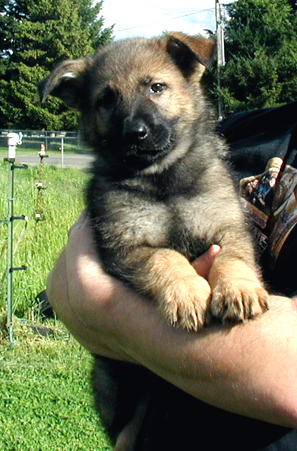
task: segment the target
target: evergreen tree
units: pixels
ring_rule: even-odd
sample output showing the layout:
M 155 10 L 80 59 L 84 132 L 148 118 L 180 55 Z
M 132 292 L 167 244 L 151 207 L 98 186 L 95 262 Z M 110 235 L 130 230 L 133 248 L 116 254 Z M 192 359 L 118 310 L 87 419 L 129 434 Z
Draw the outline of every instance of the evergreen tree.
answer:
M 101 46 L 109 42 L 111 37 L 112 28 L 103 29 L 104 21 L 103 17 L 99 15 L 103 5 L 103 1 L 94 4 L 88 0 L 76 0 L 78 10 L 82 23 L 83 27 L 88 28 L 92 42 L 93 49 L 97 49 L 100 45 Z
M 296 4 L 295 0 L 238 0 L 233 3 L 225 6 L 228 14 L 225 22 L 226 64 L 221 70 L 221 89 L 220 93 L 223 105 L 223 110 L 225 114 L 236 111 L 280 105 L 297 99 L 297 38 L 296 29 L 297 25 Z
M 291 6 L 293 9 L 293 10 L 297 11 L 297 0 L 288 0 L 288 2 Z
M 106 43 L 111 37 L 111 29 L 102 30 L 103 20 L 97 17 L 102 5 L 102 1 L 93 6 L 91 0 L 1 0 L 0 7 L 0 26 L 2 25 L 0 35 L 0 54 L 2 58 L 0 65 L 1 80 L 0 128 L 25 128 L 72 129 L 77 126 L 77 117 L 76 113 L 68 111 L 58 99 L 52 98 L 40 105 L 37 93 L 37 84 L 43 77 L 47 76 L 57 62 L 70 58 L 76 58 L 94 53 L 95 48 Z

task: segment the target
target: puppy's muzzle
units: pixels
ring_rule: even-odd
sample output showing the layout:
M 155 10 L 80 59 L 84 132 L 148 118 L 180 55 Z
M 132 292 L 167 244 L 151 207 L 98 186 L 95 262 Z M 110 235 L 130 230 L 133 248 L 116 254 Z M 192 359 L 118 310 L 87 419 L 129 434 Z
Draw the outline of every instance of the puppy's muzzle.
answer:
M 139 116 L 141 117 L 128 117 L 123 120 L 122 125 L 122 146 L 120 146 L 123 160 L 127 166 L 137 169 L 143 169 L 156 162 L 162 160 L 171 150 L 173 142 L 172 131 L 170 125 L 172 124 L 167 124 L 160 120 L 154 120 L 156 118 Z
M 131 146 L 138 146 L 144 144 L 149 135 L 149 130 L 147 125 L 144 120 L 140 119 L 136 120 L 126 120 L 124 124 L 123 131 L 123 138 L 126 145 Z

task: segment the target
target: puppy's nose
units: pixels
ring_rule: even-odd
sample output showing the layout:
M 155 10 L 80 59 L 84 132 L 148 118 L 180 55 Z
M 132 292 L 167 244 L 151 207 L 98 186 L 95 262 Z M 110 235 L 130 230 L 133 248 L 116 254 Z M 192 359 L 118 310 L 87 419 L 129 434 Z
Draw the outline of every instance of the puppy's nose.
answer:
M 142 142 L 147 138 L 148 134 L 148 128 L 146 124 L 143 120 L 139 119 L 140 120 L 126 120 L 124 124 L 123 131 L 123 136 L 125 141 L 130 144 L 138 144 Z

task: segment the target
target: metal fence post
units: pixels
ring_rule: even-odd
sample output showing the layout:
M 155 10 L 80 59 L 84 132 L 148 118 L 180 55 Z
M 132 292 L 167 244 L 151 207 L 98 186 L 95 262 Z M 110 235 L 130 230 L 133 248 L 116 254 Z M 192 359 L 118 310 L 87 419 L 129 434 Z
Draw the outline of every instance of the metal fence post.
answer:
M 7 324 L 6 324 L 11 344 L 14 344 L 12 319 L 13 313 L 13 272 L 16 270 L 21 270 L 28 269 L 24 266 L 20 267 L 13 267 L 13 221 L 16 219 L 26 219 L 26 216 L 14 216 L 14 170 L 18 168 L 23 169 L 27 169 L 27 165 L 15 165 L 15 151 L 16 145 L 21 144 L 22 140 L 21 134 L 10 133 L 12 134 L 8 134 L 8 157 L 4 160 L 9 163 L 8 197 L 8 215 L 6 219 L 8 226 L 7 262 Z
M 8 233 L 7 256 L 7 328 L 10 342 L 13 343 L 12 315 L 13 313 L 13 273 L 12 269 L 13 265 L 13 219 L 14 185 L 14 159 L 8 159 L 9 167 L 8 194 L 8 214 L 7 218 L 8 222 Z
M 64 138 L 65 137 L 61 136 L 61 167 L 64 168 Z

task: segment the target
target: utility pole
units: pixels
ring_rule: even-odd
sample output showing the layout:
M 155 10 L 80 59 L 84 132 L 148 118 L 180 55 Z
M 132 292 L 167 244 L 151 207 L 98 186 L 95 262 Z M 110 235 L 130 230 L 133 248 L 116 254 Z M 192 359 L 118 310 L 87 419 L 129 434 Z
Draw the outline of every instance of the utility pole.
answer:
M 225 63 L 224 39 L 224 33 L 222 25 L 221 10 L 219 0 L 215 0 L 215 12 L 216 24 L 217 46 L 217 67 L 218 79 L 217 81 L 219 94 L 218 95 L 218 117 L 220 121 L 223 117 L 221 99 L 220 93 L 221 83 L 221 68 Z

